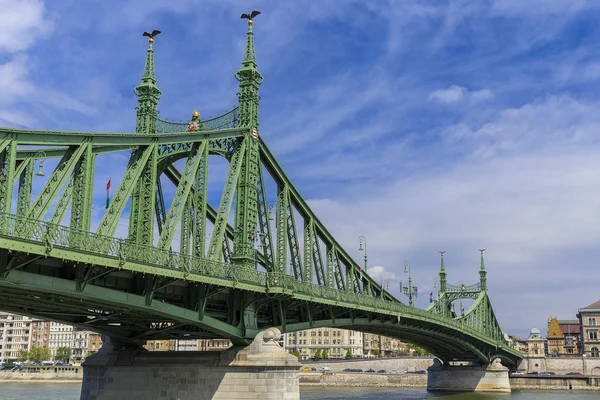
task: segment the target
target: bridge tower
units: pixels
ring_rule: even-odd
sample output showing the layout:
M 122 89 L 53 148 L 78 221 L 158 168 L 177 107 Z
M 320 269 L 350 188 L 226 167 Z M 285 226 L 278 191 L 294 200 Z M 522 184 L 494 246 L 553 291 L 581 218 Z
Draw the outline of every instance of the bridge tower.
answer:
M 235 75 L 239 83 L 238 102 L 238 116 L 239 126 L 249 128 L 243 140 L 247 148 L 242 156 L 240 173 L 236 190 L 236 208 L 234 238 L 234 248 L 232 256 L 233 263 L 238 266 L 254 267 L 254 253 L 253 242 L 257 229 L 257 218 L 258 178 L 260 166 L 258 143 L 258 126 L 259 86 L 263 80 L 262 74 L 258 73 L 255 52 L 253 26 L 253 20 L 249 18 L 244 57 L 242 62 L 242 66 Z
M 150 151 L 148 160 L 134 189 L 131 198 L 129 226 L 129 239 L 140 244 L 153 245 L 154 223 L 153 215 L 155 207 L 155 189 L 157 178 L 158 149 L 155 145 Z M 138 104 L 136 110 L 136 134 L 145 135 L 156 133 L 156 121 L 158 114 L 157 106 L 162 93 L 156 85 L 156 79 L 154 65 L 154 57 L 153 46 L 154 40 L 151 36 L 148 40 L 148 46 L 144 70 L 140 84 L 135 88 L 134 92 L 138 98 Z M 141 152 L 141 148 L 132 154 L 132 161 L 138 151 Z

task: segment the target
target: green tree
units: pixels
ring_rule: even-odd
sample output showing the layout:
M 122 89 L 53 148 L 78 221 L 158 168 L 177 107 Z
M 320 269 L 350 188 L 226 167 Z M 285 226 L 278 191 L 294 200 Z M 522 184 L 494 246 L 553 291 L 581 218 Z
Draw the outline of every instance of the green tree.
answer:
M 352 358 L 352 353 L 350 349 L 348 349 L 346 353 L 346 357 L 350 358 L 351 356 Z
M 296 356 L 299 360 L 301 356 L 299 351 L 297 349 L 294 353 L 295 357 Z
M 328 353 L 326 349 L 323 349 L 322 354 L 322 358 L 325 359 L 329 359 Z
M 322 358 L 321 351 L 322 350 L 318 349 L 317 350 L 315 353 L 314 358 L 318 360 L 320 360 Z
M 55 360 L 57 361 L 61 361 L 67 363 L 68 363 L 71 357 L 72 353 L 70 348 L 66 346 L 62 346 L 57 349 L 55 356 Z
M 34 346 L 30 349 L 29 354 L 29 360 L 35 363 L 42 363 L 43 361 L 50 360 L 51 358 L 51 353 L 49 349 L 44 347 L 38 346 Z
M 17 361 L 21 362 L 25 361 L 29 359 L 29 351 L 25 350 L 26 349 L 20 349 L 17 357 Z
M 375 349 L 373 352 L 373 353 L 377 358 L 380 354 L 380 350 L 379 349 Z

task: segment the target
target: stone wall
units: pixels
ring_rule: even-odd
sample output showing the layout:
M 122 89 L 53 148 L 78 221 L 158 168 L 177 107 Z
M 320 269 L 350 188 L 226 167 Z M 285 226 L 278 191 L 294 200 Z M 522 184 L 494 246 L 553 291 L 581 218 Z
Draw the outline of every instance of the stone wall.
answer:
M 574 377 L 545 376 L 525 376 L 521 377 L 510 377 L 510 384 L 512 389 L 545 390 L 600 390 L 600 377 L 596 378 L 572 376 Z
M 542 371 L 550 371 L 559 374 L 565 374 L 571 372 L 576 372 L 588 375 L 600 376 L 600 358 L 589 358 L 575 357 L 571 358 L 561 357 L 553 357 L 543 358 L 538 357 L 534 358 L 526 358 L 522 364 L 521 368 L 527 372 Z
M 117 399 L 140 400 L 221 400 L 237 399 L 260 400 L 299 400 L 299 372 L 300 364 L 296 357 L 285 352 L 277 343 L 281 335 L 278 329 L 272 328 L 258 334 L 250 346 L 243 348 L 233 348 L 220 352 L 150 352 L 144 349 L 115 349 L 108 340 L 103 340 L 103 346 L 99 352 L 87 358 L 83 365 L 84 372 L 80 400 L 110 400 Z
M 356 360 L 351 360 L 340 362 L 328 362 L 324 361 L 311 363 L 303 362 L 302 365 L 305 366 L 314 367 L 318 369 L 322 367 L 329 367 L 332 372 L 342 371 L 347 368 L 356 368 L 365 370 L 372 369 L 376 371 L 383 369 L 387 371 L 394 370 L 398 370 L 401 374 L 406 371 L 413 372 L 417 370 L 426 370 L 429 366 L 433 365 L 433 358 L 429 357 L 397 357 L 395 358 L 375 358 Z
M 488 366 L 454 366 L 442 365 L 437 359 L 432 367 L 428 368 L 428 374 L 427 391 L 448 391 L 465 392 L 469 391 L 482 392 L 511 392 L 508 369 L 500 364 L 500 360 L 496 359 Z
M 331 386 L 350 387 L 354 386 L 361 387 L 421 387 L 423 388 L 427 386 L 427 375 L 407 374 L 378 374 L 356 373 L 332 373 L 310 372 L 300 372 L 300 386 Z

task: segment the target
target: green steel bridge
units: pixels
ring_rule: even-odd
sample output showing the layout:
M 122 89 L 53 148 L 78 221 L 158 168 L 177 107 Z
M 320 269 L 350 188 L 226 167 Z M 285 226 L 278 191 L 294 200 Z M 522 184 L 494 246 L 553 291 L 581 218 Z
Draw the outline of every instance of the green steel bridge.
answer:
M 176 122 L 159 118 L 157 108 L 161 92 L 156 85 L 152 36 L 149 43 L 142 80 L 135 90 L 138 101 L 135 133 L 102 133 L 39 131 L 0 128 L 0 309 L 65 323 L 102 333 L 121 346 L 136 346 L 150 339 L 228 338 L 240 346 L 249 343 L 260 330 L 273 326 L 287 332 L 319 327 L 335 327 L 395 337 L 428 350 L 446 363 L 455 360 L 489 363 L 496 358 L 513 367 L 523 356 L 506 342 L 487 295 L 486 276 L 482 253 L 479 284 L 469 286 L 448 284 L 442 255 L 439 297 L 425 310 L 407 306 L 391 295 L 350 257 L 309 207 L 258 133 L 259 86 L 263 79 L 257 69 L 252 25 L 249 21 L 243 65 L 235 75 L 239 83 L 238 107 L 213 119 Z M 124 174 L 99 222 L 93 219 L 93 190 L 97 156 L 119 153 L 129 158 Z M 209 156 L 223 156 L 229 164 L 219 204 L 208 202 Z M 44 178 L 34 175 L 36 164 L 53 161 L 57 166 Z M 475 300 L 465 313 L 454 313 L 450 303 L 459 299 Z M 126 239 L 116 238 L 118 225 L 128 224 Z M 35 199 L 32 195 L 35 181 L 44 185 Z M 163 195 L 164 185 L 174 194 L 170 200 Z

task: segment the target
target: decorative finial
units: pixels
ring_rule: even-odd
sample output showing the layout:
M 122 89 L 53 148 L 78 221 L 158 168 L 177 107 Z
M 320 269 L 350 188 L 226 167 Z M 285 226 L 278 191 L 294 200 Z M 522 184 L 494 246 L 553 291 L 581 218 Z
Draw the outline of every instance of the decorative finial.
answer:
M 483 257 L 483 254 L 486 249 L 479 249 L 480 252 Z
M 144 31 L 143 36 L 147 36 L 149 39 L 148 38 L 149 43 L 153 43 L 154 41 L 154 36 L 155 36 L 161 33 L 161 31 L 159 30 L 153 30 L 152 33 L 145 32 Z
M 446 251 L 439 251 L 439 253 L 440 253 L 442 258 L 443 258 L 444 254 Z
M 194 110 L 192 114 L 192 117 L 199 117 L 200 115 L 198 111 L 196 110 Z
M 248 25 L 252 25 L 253 23 L 253 18 L 261 14 L 261 12 L 259 11 L 254 10 L 249 14 L 243 13 L 241 16 L 242 19 L 248 19 Z

